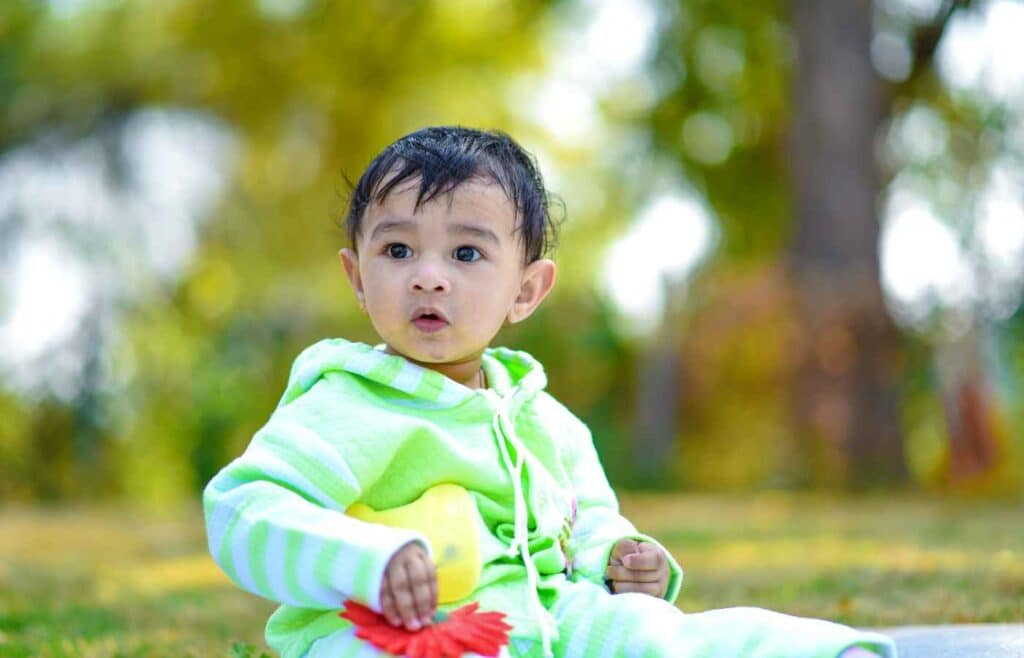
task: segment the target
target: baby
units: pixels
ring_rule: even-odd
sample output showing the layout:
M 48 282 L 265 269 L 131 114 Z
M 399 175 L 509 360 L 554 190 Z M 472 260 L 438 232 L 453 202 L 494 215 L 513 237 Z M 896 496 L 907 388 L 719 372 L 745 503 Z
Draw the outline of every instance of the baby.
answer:
M 225 572 L 244 589 L 282 604 L 267 622 L 266 642 L 284 658 L 387 655 L 360 640 L 339 611 L 348 599 L 382 612 L 390 623 L 414 631 L 434 622 L 435 614 L 471 603 L 505 614 L 512 627 L 507 656 L 728 656 L 736 658 L 825 658 L 896 655 L 889 638 L 821 620 L 800 618 L 755 608 L 734 608 L 685 615 L 674 606 L 683 572 L 668 551 L 621 516 L 585 425 L 547 393 L 543 367 L 527 353 L 489 345 L 502 326 L 527 320 L 555 285 L 556 265 L 544 255 L 555 236 L 543 182 L 533 159 L 507 135 L 454 126 L 422 129 L 399 139 L 375 158 L 355 186 L 346 220 L 350 243 L 339 255 L 358 302 L 383 342 L 377 347 L 336 338 L 320 341 L 298 355 L 280 403 L 244 452 L 210 481 L 203 495 L 210 551 Z

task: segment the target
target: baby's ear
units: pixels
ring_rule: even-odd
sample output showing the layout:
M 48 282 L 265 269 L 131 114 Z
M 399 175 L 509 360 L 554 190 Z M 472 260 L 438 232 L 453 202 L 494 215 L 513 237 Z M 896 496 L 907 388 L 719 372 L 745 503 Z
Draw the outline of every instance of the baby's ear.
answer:
M 556 265 L 551 259 L 541 259 L 528 264 L 523 272 L 520 290 L 509 311 L 507 318 L 508 323 L 515 324 L 529 317 L 551 290 L 555 282 L 556 276 Z
M 366 310 L 364 293 L 358 263 L 358 256 L 354 249 L 348 248 L 344 248 L 339 251 L 339 256 L 357 299 L 360 308 L 364 311 Z

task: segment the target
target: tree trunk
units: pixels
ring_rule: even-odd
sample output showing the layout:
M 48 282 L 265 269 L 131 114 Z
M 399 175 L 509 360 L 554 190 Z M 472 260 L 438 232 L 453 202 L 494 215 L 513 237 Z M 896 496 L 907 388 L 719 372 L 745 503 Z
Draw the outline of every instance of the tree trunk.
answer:
M 794 19 L 797 39 L 796 114 L 791 140 L 797 219 L 790 264 L 804 332 L 800 365 L 794 387 L 794 414 L 803 471 L 811 474 L 810 481 L 843 482 L 854 485 L 904 482 L 907 477 L 897 402 L 898 336 L 884 305 L 879 279 L 877 202 L 880 190 L 880 178 L 873 147 L 880 124 L 882 104 L 881 86 L 870 60 L 872 5 L 868 0 L 797 0 Z
M 672 484 L 671 467 L 675 458 L 681 390 L 680 366 L 682 362 L 679 335 L 684 295 L 683 283 L 675 283 L 663 278 L 661 282 L 666 308 L 656 335 L 637 362 L 636 411 L 632 445 L 632 466 L 631 485 L 637 488 L 662 488 Z
M 634 430 L 632 484 L 638 488 L 660 488 L 670 484 L 670 467 L 675 457 L 674 451 L 676 442 L 679 387 L 679 349 L 675 343 L 665 340 L 657 340 L 639 360 L 638 367 L 639 377 L 636 402 L 636 422 Z

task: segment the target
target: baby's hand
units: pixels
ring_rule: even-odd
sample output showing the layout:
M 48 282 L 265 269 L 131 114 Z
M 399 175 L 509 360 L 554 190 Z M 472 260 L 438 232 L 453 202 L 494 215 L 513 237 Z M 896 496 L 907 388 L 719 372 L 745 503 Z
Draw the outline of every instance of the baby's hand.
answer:
M 616 543 L 611 553 L 605 575 L 609 587 L 614 594 L 629 592 L 639 592 L 662 598 L 667 591 L 670 574 L 668 560 L 663 550 L 656 545 L 648 542 L 639 542 L 629 539 L 623 539 Z
M 411 542 L 398 551 L 390 560 L 385 570 L 380 597 L 384 616 L 392 626 L 402 626 L 411 631 L 415 631 L 430 624 L 435 613 L 438 599 L 438 591 L 435 566 L 425 550 L 419 543 Z

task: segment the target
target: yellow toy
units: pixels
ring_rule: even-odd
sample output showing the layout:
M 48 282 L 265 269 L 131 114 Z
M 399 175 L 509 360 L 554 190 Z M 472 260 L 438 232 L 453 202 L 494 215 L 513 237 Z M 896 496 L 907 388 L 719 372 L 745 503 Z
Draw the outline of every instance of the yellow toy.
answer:
M 427 490 L 416 500 L 403 506 L 377 511 L 361 503 L 355 503 L 346 510 L 346 514 L 363 521 L 416 531 L 426 536 L 432 547 L 437 574 L 439 603 L 448 603 L 465 598 L 473 592 L 480 577 L 482 565 L 475 502 L 467 490 L 460 486 L 446 483 L 434 486 Z

